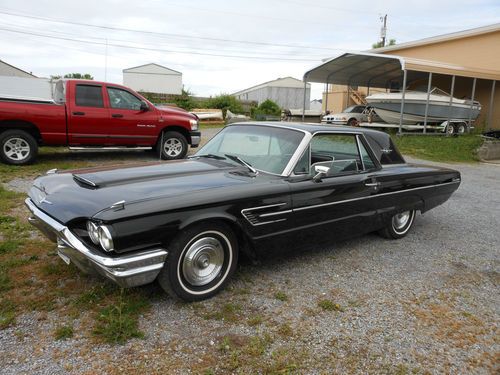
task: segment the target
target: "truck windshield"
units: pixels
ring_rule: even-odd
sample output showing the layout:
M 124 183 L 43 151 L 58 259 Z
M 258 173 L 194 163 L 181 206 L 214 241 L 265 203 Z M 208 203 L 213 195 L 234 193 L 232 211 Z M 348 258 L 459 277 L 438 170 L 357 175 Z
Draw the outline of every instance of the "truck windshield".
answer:
M 233 125 L 225 128 L 214 137 L 193 156 L 198 156 L 209 155 L 226 158 L 230 162 L 238 163 L 225 156 L 226 154 L 237 156 L 258 170 L 275 174 L 281 174 L 294 154 L 304 135 L 302 132 L 296 130 L 274 127 L 254 125 Z

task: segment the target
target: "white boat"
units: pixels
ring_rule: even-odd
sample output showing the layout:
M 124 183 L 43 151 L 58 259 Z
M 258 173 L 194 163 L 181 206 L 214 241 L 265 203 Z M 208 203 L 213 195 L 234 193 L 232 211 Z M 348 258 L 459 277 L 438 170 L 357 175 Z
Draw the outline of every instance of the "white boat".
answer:
M 427 121 L 429 123 L 436 123 L 445 121 L 449 118 L 453 121 L 475 120 L 480 115 L 481 106 L 479 102 L 465 99 L 451 98 L 449 94 L 437 88 L 433 88 L 430 93 L 429 98 Z M 388 123 L 399 123 L 402 98 L 402 92 L 396 92 L 392 93 L 377 93 L 366 97 L 366 101 L 373 107 L 381 119 Z M 427 97 L 427 92 L 417 91 L 406 91 L 403 110 L 403 124 L 419 124 L 424 122 Z

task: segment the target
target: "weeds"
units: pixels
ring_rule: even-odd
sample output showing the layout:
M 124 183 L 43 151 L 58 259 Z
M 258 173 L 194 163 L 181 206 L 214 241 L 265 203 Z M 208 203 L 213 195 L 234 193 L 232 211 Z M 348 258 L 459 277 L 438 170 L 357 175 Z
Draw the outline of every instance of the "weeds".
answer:
M 3 329 L 11 325 L 15 322 L 16 311 L 16 307 L 12 301 L 5 299 L 1 300 L 0 301 L 0 329 Z
M 93 332 L 96 336 L 109 343 L 124 344 L 129 338 L 143 338 L 144 334 L 138 329 L 138 319 L 139 315 L 148 305 L 147 300 L 136 295 L 127 293 L 122 289 L 117 301 L 113 304 L 102 309 L 97 317 L 97 322 Z
M 71 326 L 64 325 L 57 328 L 54 333 L 54 338 L 57 340 L 65 340 L 71 338 L 74 334 L 73 327 Z
M 277 300 L 284 302 L 288 301 L 288 296 L 284 293 L 285 292 L 279 291 L 275 293 L 274 296 Z
M 336 311 L 340 312 L 344 311 L 342 307 L 338 304 L 333 302 L 332 301 L 327 299 L 323 299 L 318 302 L 318 306 L 325 311 Z

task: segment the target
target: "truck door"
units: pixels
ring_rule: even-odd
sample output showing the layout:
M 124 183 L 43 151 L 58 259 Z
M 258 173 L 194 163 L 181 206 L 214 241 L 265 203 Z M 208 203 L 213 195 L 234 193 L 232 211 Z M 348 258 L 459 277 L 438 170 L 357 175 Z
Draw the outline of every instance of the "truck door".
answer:
M 158 132 L 157 128 L 158 124 L 158 115 L 155 108 L 144 108 L 144 103 L 140 98 L 129 91 L 119 87 L 107 86 L 107 93 L 109 100 L 109 137 L 112 142 L 117 145 L 152 146 L 156 141 Z
M 102 85 L 90 83 L 77 83 L 72 87 L 70 86 L 68 105 L 68 136 L 69 144 L 73 146 L 82 145 L 105 145 L 107 141 L 107 123 L 109 119 L 109 112 L 104 103 L 103 96 L 104 98 Z

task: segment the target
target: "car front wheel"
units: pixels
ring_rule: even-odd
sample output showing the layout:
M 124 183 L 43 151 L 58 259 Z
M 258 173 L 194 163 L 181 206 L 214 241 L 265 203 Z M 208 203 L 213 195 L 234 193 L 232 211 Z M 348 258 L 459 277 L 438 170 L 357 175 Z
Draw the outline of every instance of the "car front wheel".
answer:
M 223 289 L 234 272 L 238 261 L 238 244 L 235 234 L 225 223 L 201 223 L 193 226 L 181 232 L 171 243 L 168 249 L 169 253 L 164 267 L 158 277 L 159 284 L 172 297 L 188 301 L 199 301 L 213 296 Z
M 379 234 L 386 238 L 391 239 L 398 239 L 404 237 L 409 231 L 413 224 L 415 218 L 416 212 L 415 210 L 410 210 L 395 214 L 391 219 L 389 223 L 384 228 L 379 231 Z

